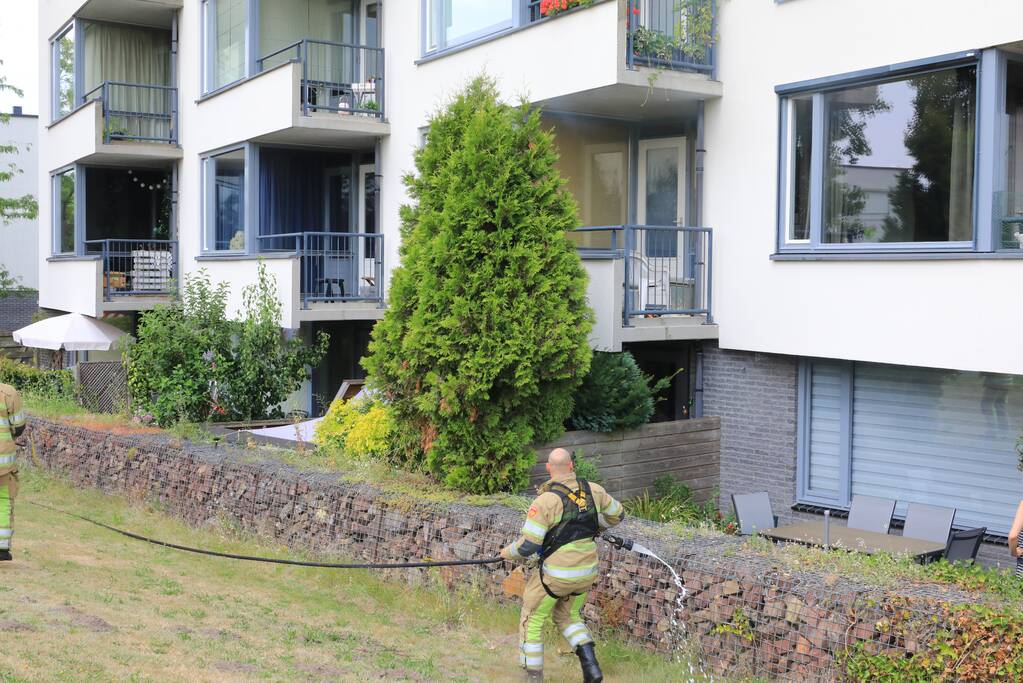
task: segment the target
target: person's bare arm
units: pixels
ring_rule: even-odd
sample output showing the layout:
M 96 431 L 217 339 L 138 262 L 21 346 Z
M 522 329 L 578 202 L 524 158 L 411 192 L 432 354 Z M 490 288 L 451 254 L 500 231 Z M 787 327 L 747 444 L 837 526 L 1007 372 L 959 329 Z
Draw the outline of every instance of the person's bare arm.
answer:
M 1019 557 L 1023 555 L 1023 551 L 1019 546 L 1018 540 L 1020 532 L 1023 531 L 1023 501 L 1021 501 L 1016 511 L 1015 518 L 1008 537 L 1008 542 L 1010 553 L 1013 557 Z

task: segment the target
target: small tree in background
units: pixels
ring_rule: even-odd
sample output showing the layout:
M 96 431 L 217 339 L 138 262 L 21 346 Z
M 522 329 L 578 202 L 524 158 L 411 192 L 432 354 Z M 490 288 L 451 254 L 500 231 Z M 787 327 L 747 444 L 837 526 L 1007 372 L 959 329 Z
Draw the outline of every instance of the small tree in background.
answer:
M 453 486 L 481 493 L 523 486 L 536 457 L 528 444 L 558 436 L 571 410 L 573 392 L 588 369 L 591 353 L 587 341 L 592 318 L 585 300 L 586 276 L 577 253 L 564 234 L 578 225 L 576 207 L 554 165 L 557 157 L 552 136 L 541 128 L 539 112 L 500 103 L 493 80 L 480 76 L 431 120 L 427 143 L 416 153 L 416 173 L 403 179 L 415 204 L 402 207 L 401 266 L 393 272 L 388 311 L 374 329 L 369 356 L 363 361 L 373 384 L 393 407 L 396 456 L 402 464 L 425 468 Z
M 276 295 L 276 284 L 261 262 L 257 282 L 245 289 L 242 321 L 229 320 L 226 313 L 228 290 L 226 283 L 213 284 L 204 270 L 186 278 L 181 300 L 165 306 L 158 306 L 141 317 L 137 332 L 137 342 L 126 351 L 129 390 L 137 410 L 150 413 L 162 425 L 178 421 L 197 422 L 212 420 L 247 420 L 281 416 L 280 404 L 309 376 L 308 367 L 316 365 L 325 353 L 329 338 L 323 332 L 311 348 L 297 338 L 285 339 L 280 326 L 280 305 Z
M 569 423 L 573 429 L 607 432 L 634 428 L 645 424 L 654 413 L 655 396 L 670 385 L 671 377 L 663 378 L 651 384 L 652 380 L 641 371 L 630 352 L 616 353 L 594 352 L 590 370 L 576 393 L 573 411 Z
M 281 313 L 275 280 L 267 273 L 265 264 L 260 261 L 257 282 L 245 288 L 243 295 L 243 317 L 237 328 L 237 339 L 234 347 L 232 376 L 229 381 L 231 411 L 238 417 L 246 420 L 280 416 L 279 405 L 309 377 L 308 368 L 318 364 L 327 350 L 330 337 L 321 331 L 314 346 L 307 346 L 300 337 L 283 338 L 281 324 Z
M 0 191 L 0 225 L 7 225 L 17 219 L 25 219 L 32 220 L 37 217 L 38 209 L 37 201 L 33 195 L 29 194 L 19 197 L 6 197 Z M 21 174 L 22 170 L 12 162 L 0 167 L 0 184 L 8 183 L 16 176 Z M 6 141 L 0 138 L 0 155 L 17 155 L 20 151 L 19 145 Z M 24 94 L 20 89 L 7 83 L 5 78 L 0 74 L 0 92 L 9 91 L 20 97 Z M 0 112 L 0 124 L 6 125 L 10 119 L 10 114 Z

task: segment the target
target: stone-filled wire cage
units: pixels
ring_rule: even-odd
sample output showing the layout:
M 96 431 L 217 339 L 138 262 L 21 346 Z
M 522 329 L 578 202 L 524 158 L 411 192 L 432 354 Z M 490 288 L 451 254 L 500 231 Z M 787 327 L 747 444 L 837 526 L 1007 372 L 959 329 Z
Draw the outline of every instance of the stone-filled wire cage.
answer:
M 676 529 L 629 517 L 615 531 L 651 549 L 679 575 L 683 591 L 668 568 L 652 557 L 618 549 L 600 540 L 600 576 L 582 611 L 600 641 L 615 637 L 677 662 L 679 681 L 718 681 L 781 680 L 806 682 L 879 680 L 871 675 L 879 657 L 894 662 L 935 660 L 934 653 L 970 628 L 961 611 L 979 603 L 979 595 L 950 585 L 929 583 L 874 585 L 823 569 L 793 569 L 736 537 Z M 225 525 L 268 541 L 339 561 L 386 563 L 494 558 L 521 530 L 525 507 L 438 503 L 348 480 L 342 473 L 302 470 L 272 459 L 272 454 L 217 445 L 195 445 L 161 434 L 116 435 L 34 418 L 21 440 L 23 462 L 44 468 L 77 484 L 152 503 L 193 525 Z M 495 601 L 515 602 L 523 578 L 512 563 L 422 569 L 398 569 L 382 572 L 390 580 L 419 584 L 443 581 L 455 595 L 461 587 L 475 587 Z M 1006 680 L 994 674 L 969 676 L 953 669 L 933 680 Z M 510 670 L 517 664 L 517 652 L 508 652 Z M 988 657 L 975 649 L 990 645 L 973 643 L 973 656 Z M 557 644 L 551 642 L 547 656 L 556 656 Z M 995 643 L 992 658 L 1003 644 Z

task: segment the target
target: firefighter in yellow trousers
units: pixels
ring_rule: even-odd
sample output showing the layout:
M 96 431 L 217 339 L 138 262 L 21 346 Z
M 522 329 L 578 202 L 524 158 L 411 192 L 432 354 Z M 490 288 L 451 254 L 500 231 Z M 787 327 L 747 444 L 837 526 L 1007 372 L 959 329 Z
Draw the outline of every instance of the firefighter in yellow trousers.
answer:
M 18 392 L 11 386 L 0 383 L 0 561 L 12 560 L 10 549 L 13 532 L 13 501 L 17 493 L 18 482 L 15 455 L 16 448 L 14 439 L 22 432 L 25 426 L 25 417 Z
M 501 556 L 510 561 L 524 562 L 536 555 L 539 562 L 525 585 L 520 623 L 520 663 L 526 670 L 526 681 L 543 681 L 543 628 L 546 620 L 551 617 L 559 631 L 580 659 L 584 683 L 599 683 L 603 677 L 594 653 L 594 642 L 580 614 L 587 592 L 598 577 L 599 562 L 595 538 L 601 531 L 619 523 L 624 515 L 622 506 L 600 486 L 576 478 L 571 453 L 558 447 L 550 453 L 546 466 L 551 479 L 540 487 L 540 493 L 531 505 L 519 539 L 501 551 Z

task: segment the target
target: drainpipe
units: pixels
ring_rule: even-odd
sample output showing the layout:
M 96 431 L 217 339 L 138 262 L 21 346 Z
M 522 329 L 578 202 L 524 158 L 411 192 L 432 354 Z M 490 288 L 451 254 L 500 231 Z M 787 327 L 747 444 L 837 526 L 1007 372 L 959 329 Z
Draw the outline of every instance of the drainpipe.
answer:
M 704 127 L 705 105 L 704 100 L 698 100 L 697 105 L 696 142 L 694 166 L 694 213 L 693 218 L 695 227 L 703 227 L 703 184 L 705 151 L 704 146 Z
M 178 88 L 177 69 L 178 71 L 178 15 L 176 11 L 172 17 L 170 55 L 170 78 L 172 87 L 175 88 L 171 100 L 171 139 L 173 144 L 179 143 L 178 97 L 179 93 Z
M 381 196 L 381 189 L 382 171 L 381 164 L 382 156 L 381 152 L 382 146 L 381 138 L 377 137 L 375 141 L 374 154 L 374 198 L 377 233 L 383 235 L 383 218 Z M 376 246 L 376 252 L 381 264 L 380 270 L 378 274 L 377 291 L 379 298 L 378 308 L 385 309 L 384 284 L 384 277 L 386 266 L 385 239 L 381 237 Z
M 703 400 L 704 402 L 703 377 L 703 352 L 701 348 L 696 354 L 695 373 L 694 371 L 693 409 L 691 413 L 691 417 L 696 418 L 702 418 L 704 415 Z

